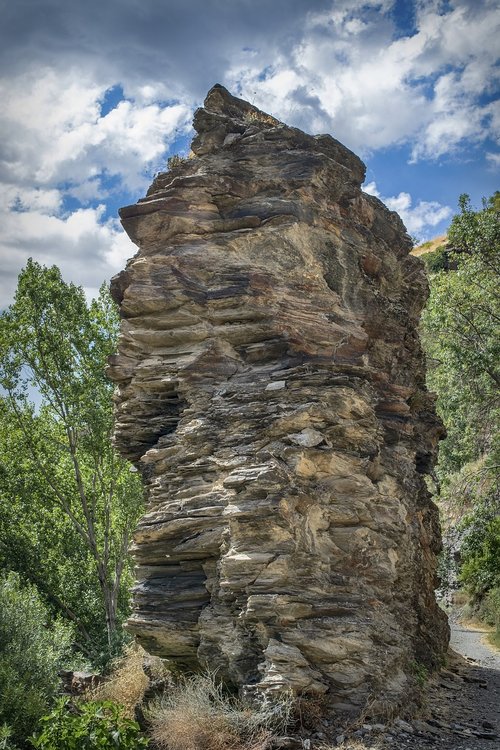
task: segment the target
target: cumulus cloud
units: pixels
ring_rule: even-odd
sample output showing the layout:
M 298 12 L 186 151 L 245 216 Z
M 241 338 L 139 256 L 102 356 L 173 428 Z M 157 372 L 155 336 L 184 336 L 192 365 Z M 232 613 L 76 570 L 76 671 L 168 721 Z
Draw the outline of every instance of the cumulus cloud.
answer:
M 0 214 L 2 225 L 2 234 L 0 248 L 3 270 L 0 282 L 0 298 L 7 301 L 11 299 L 17 284 L 17 276 L 30 257 L 47 266 L 55 264 L 59 266 L 65 279 L 83 286 L 91 297 L 96 292 L 100 285 L 124 267 L 126 260 L 134 254 L 136 249 L 115 219 L 104 219 L 104 205 L 93 208 L 79 209 L 61 218 L 44 210 L 12 211 L 5 210 Z
M 122 186 L 130 190 L 137 190 L 145 185 L 144 170 L 163 154 L 174 137 L 189 126 L 192 109 L 186 102 L 174 102 L 165 105 L 122 100 L 106 114 L 101 115 L 101 105 L 108 87 L 83 80 L 73 71 L 57 72 L 53 70 L 44 70 L 0 82 L 0 95 L 6 103 L 0 128 L 0 137 L 3 144 L 0 176 L 6 181 L 20 185 L 33 182 L 39 185 L 58 185 L 64 183 L 74 187 L 86 186 L 80 195 L 87 198 L 99 197 L 100 191 L 99 175 L 118 177 Z
M 414 206 L 412 196 L 406 192 L 400 192 L 397 196 L 385 197 L 381 195 L 375 182 L 372 181 L 363 187 L 364 192 L 379 198 L 389 209 L 398 213 L 403 221 L 409 233 L 420 241 L 426 240 L 433 234 L 433 229 L 442 222 L 450 218 L 452 214 L 452 210 L 449 206 L 445 206 L 436 201 L 425 201 L 419 200 Z
M 401 144 L 411 148 L 413 162 L 438 159 L 460 150 L 465 144 L 487 142 L 489 167 L 498 166 L 500 109 L 493 96 L 498 89 L 497 42 L 500 30 L 500 15 L 494 0 L 414 0 L 412 22 L 400 27 L 396 0 L 252 0 L 235 0 L 229 3 L 183 0 L 128 2 L 23 0 L 4 14 L 0 31 L 0 95 L 3 103 L 0 127 L 0 194 L 3 226 L 0 248 L 4 270 L 4 294 L 10 295 L 18 272 L 28 256 L 61 265 L 73 279 L 91 289 L 116 270 L 130 251 L 130 245 L 104 205 L 118 194 L 130 203 L 143 192 L 152 172 L 162 167 L 172 143 L 188 133 L 193 110 L 216 80 L 279 118 L 311 132 L 330 132 L 361 155 Z M 449 208 L 431 200 L 414 203 L 406 189 L 385 202 L 400 211 L 411 233 L 427 232 L 449 215 Z M 113 90 L 125 95 L 112 98 Z
M 329 12 L 310 13 L 302 35 L 290 51 L 265 68 L 256 61 L 233 67 L 229 74 L 230 81 L 245 97 L 254 96 L 255 103 L 312 131 L 324 130 L 330 132 L 354 149 L 365 153 L 395 144 L 411 142 L 413 146 L 413 159 L 436 158 L 457 148 L 467 140 L 481 141 L 489 138 L 500 139 L 498 104 L 488 101 L 488 95 L 498 89 L 500 70 L 497 65 L 497 40 L 500 33 L 500 14 L 493 3 L 487 2 L 471 6 L 460 0 L 450 4 L 451 9 L 442 11 L 440 4 L 424 0 L 416 5 L 415 32 L 404 36 L 397 36 L 394 23 L 385 12 L 393 8 L 394 2 L 353 2 L 336 3 Z M 309 94 L 309 109 L 302 106 L 303 90 Z
M 139 196 L 146 188 L 152 170 L 163 167 L 168 149 L 173 140 L 190 126 L 192 108 L 186 102 L 172 101 L 165 103 L 123 100 L 103 114 L 102 105 L 108 87 L 65 70 L 60 72 L 48 69 L 41 71 L 31 71 L 0 83 L 0 95 L 5 103 L 0 129 L 0 218 L 2 225 L 0 240 L 0 256 L 2 271 L 0 286 L 0 306 L 12 299 L 19 272 L 30 256 L 42 263 L 58 265 L 66 278 L 95 291 L 101 283 L 119 270 L 135 250 L 114 217 L 108 217 L 103 202 L 114 191 Z M 69 197 L 81 204 L 81 208 L 67 211 L 64 204 Z

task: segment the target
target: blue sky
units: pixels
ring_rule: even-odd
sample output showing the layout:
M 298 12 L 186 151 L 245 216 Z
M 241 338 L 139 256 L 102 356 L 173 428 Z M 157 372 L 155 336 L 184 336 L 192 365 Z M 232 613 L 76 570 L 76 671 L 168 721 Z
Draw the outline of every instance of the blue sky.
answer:
M 19 0 L 3 5 L 0 35 L 0 207 L 2 226 L 0 237 L 0 308 L 11 302 L 18 274 L 30 255 L 42 263 L 60 265 L 65 278 L 84 286 L 89 295 L 122 268 L 135 249 L 119 226 L 117 208 L 141 198 L 155 173 L 164 169 L 169 155 L 189 150 L 192 114 L 216 81 L 282 120 L 312 133 L 329 132 L 359 154 L 367 164 L 366 190 L 378 195 L 402 216 L 411 235 L 423 240 L 444 232 L 462 191 L 469 193 L 475 206 L 499 188 L 500 152 L 499 64 L 500 12 L 495 0 L 135 0 Z

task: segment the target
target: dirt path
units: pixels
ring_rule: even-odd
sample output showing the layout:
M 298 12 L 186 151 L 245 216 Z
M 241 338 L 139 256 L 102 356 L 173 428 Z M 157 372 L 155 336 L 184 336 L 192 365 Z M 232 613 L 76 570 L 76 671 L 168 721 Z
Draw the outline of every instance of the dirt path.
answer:
M 480 666 L 489 669 L 493 669 L 500 670 L 500 652 L 494 649 L 484 642 L 484 638 L 487 631 L 475 626 L 466 626 L 458 621 L 450 617 L 451 636 L 450 645 L 452 649 L 467 659 L 472 659 Z

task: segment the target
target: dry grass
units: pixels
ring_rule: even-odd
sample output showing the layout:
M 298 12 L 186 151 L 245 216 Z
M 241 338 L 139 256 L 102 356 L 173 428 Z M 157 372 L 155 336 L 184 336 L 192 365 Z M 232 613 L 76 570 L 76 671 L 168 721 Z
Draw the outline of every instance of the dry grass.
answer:
M 447 240 L 447 235 L 445 234 L 423 243 L 413 248 L 411 252 L 412 255 L 419 256 L 423 255 L 427 253 L 435 251 L 439 247 L 446 244 Z
M 213 674 L 203 674 L 183 680 L 148 707 L 146 715 L 151 728 L 150 733 L 156 746 L 162 750 L 233 750 L 264 750 L 273 733 L 282 733 L 290 721 L 293 703 L 291 696 L 285 696 L 277 702 L 263 701 L 259 707 L 251 708 L 236 698 L 227 697 Z
M 143 669 L 145 652 L 140 646 L 132 645 L 127 648 L 123 657 L 117 661 L 109 679 L 102 683 L 87 696 L 92 700 L 109 700 L 124 706 L 129 717 L 134 718 L 135 709 L 142 701 L 146 690 L 149 684 L 149 680 Z
M 305 694 L 295 699 L 293 713 L 297 724 L 304 729 L 311 729 L 316 730 L 329 711 L 329 706 L 327 697 L 323 694 Z

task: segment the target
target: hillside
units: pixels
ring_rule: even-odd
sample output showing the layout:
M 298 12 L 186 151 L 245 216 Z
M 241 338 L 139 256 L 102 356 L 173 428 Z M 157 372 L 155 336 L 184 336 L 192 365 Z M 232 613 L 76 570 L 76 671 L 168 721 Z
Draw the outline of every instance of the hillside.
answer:
M 434 251 L 447 242 L 447 234 L 443 234 L 431 240 L 425 242 L 413 248 L 411 254 L 418 257 Z

